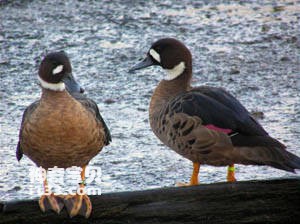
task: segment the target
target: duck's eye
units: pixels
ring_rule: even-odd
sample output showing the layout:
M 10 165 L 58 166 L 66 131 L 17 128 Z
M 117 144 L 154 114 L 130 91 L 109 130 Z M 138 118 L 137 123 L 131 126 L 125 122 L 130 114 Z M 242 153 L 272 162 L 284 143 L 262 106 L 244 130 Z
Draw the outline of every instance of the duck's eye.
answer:
M 160 46 L 156 46 L 154 49 L 158 52 L 162 49 L 161 48 Z
M 63 65 L 59 65 L 57 66 L 52 70 L 52 74 L 55 75 L 59 73 L 63 70 Z

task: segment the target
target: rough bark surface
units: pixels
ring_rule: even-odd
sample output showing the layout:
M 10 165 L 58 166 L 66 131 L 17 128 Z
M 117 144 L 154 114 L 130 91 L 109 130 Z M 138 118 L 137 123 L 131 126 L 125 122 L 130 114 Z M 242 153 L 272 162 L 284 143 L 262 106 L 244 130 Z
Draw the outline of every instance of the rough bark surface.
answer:
M 36 200 L 24 201 L 19 201 L 0 203 L 0 209 L 3 211 L 0 214 L 0 223 L 115 223 L 138 223 L 140 224 L 149 223 L 231 223 L 297 223 L 300 219 L 300 179 L 282 179 L 278 180 L 251 181 L 231 183 L 217 183 L 192 187 L 164 188 L 151 190 L 131 192 L 110 193 L 99 196 L 90 196 L 93 206 L 92 216 L 88 219 L 77 217 L 70 219 L 64 209 L 60 215 L 51 212 L 43 213 L 39 210 L 38 202 Z

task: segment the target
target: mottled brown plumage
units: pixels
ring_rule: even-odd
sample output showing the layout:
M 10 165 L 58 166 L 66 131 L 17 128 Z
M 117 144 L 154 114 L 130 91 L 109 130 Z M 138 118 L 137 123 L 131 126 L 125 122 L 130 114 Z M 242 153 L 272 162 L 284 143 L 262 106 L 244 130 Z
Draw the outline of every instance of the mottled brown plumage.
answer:
M 260 124 L 256 121 L 242 104 L 228 92 L 221 88 L 204 86 L 196 87 L 191 87 L 190 83 L 192 75 L 192 57 L 190 52 L 185 45 L 176 39 L 168 38 L 164 38 L 153 43 L 144 60 L 133 67 L 130 71 L 144 68 L 153 65 L 157 65 L 166 70 L 167 74 L 164 79 L 159 83 L 152 96 L 149 109 L 150 123 L 152 129 L 156 136 L 166 145 L 184 157 L 190 160 L 194 163 L 194 169 L 190 184 L 198 183 L 199 164 L 205 164 L 217 166 L 229 166 L 227 178 L 228 181 L 234 181 L 234 163 L 249 165 L 266 165 L 292 172 L 296 169 L 300 169 L 300 158 L 293 154 L 287 151 L 285 146 L 274 138 L 270 137 Z
M 175 113 L 174 108 L 177 104 L 182 104 L 185 99 L 178 96 L 184 93 L 190 89 L 190 83 L 184 80 L 183 76 L 176 79 L 169 81 L 162 80 L 152 95 L 149 110 L 150 124 L 153 131 L 158 138 L 165 144 L 181 155 L 194 162 L 198 162 L 202 164 L 206 164 L 218 166 L 228 165 L 232 163 L 232 159 L 229 155 L 234 150 L 228 135 L 208 129 L 204 126 L 201 118 L 197 116 L 190 116 L 186 113 L 180 112 Z M 179 100 L 171 101 L 177 96 Z

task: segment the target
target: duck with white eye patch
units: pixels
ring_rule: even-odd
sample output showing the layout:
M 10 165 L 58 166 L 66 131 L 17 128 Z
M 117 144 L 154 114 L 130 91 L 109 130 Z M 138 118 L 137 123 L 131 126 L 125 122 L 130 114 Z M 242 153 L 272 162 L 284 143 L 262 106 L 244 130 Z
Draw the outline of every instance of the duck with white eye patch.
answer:
M 42 61 L 39 73 L 42 75 L 37 77 L 39 81 L 44 88 L 55 90 L 63 90 L 65 87 L 69 93 L 83 93 L 84 89 L 80 86 L 73 76 L 72 71 L 71 65 L 67 55 L 64 51 L 57 52 L 51 53 L 47 55 L 47 60 L 50 62 Z
M 43 59 L 39 68 L 38 78 L 42 88 L 42 94 L 40 99 L 28 106 L 24 112 L 19 133 L 19 142 L 17 147 L 16 154 L 18 161 L 22 158 L 23 154 L 30 158 L 36 165 L 46 170 L 53 167 L 66 168 L 74 166 L 82 168 L 81 177 L 83 182 L 79 184 L 79 190 L 83 192 L 85 177 L 85 169 L 91 159 L 97 155 L 103 148 L 111 142 L 111 136 L 109 130 L 100 114 L 96 103 L 82 94 L 83 90 L 76 81 L 72 75 L 72 69 L 68 56 L 63 52 L 55 52 L 49 54 Z M 65 205 L 70 217 L 78 215 L 89 217 L 92 210 L 92 206 L 89 198 L 86 194 L 64 195 L 56 195 L 50 192 L 46 178 L 44 181 L 44 193 L 39 200 L 39 204 L 42 211 L 52 210 L 59 213 Z
M 194 169 L 189 184 L 178 184 L 181 185 L 194 185 L 198 184 L 198 177 L 200 164 L 205 164 L 215 166 L 228 166 L 227 177 L 228 182 L 236 181 L 235 176 L 234 164 L 255 165 L 265 165 L 295 173 L 295 169 L 300 169 L 300 158 L 297 156 L 287 151 L 285 146 L 277 140 L 271 137 L 238 100 L 222 88 L 211 87 L 207 86 L 195 87 L 191 87 L 192 69 L 192 57 L 190 52 L 186 46 L 178 40 L 171 38 L 165 38 L 159 40 L 152 44 L 145 59 L 133 67 L 129 71 L 131 72 L 154 65 L 160 66 L 166 71 L 166 75 L 156 88 L 151 98 L 149 113 L 151 127 L 156 136 L 166 145 L 184 157 L 192 161 Z

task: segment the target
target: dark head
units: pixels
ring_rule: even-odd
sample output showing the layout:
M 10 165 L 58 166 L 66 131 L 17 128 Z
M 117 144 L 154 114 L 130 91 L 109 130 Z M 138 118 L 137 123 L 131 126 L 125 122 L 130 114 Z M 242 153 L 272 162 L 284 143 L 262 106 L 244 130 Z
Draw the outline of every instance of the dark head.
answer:
M 148 67 L 154 65 L 158 65 L 167 71 L 167 75 L 164 80 L 172 80 L 178 77 L 185 72 L 189 75 L 191 75 L 192 69 L 192 57 L 190 52 L 184 44 L 177 40 L 172 38 L 165 38 L 159 40 L 152 44 L 151 48 L 149 50 L 145 59 L 130 69 L 129 72 L 132 72 L 136 70 Z
M 39 77 L 38 77 L 42 87 L 48 89 L 55 91 L 62 91 L 66 89 L 70 92 L 78 92 L 82 93 L 84 91 L 76 81 L 72 74 L 72 69 L 71 64 L 68 57 L 66 53 L 62 51 L 58 52 L 54 52 L 47 55 L 43 59 L 39 68 Z

